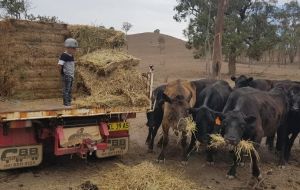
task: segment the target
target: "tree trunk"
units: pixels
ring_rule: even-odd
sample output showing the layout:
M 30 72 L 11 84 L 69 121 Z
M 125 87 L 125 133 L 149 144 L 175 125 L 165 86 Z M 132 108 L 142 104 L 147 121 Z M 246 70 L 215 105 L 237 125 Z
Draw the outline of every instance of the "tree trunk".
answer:
M 236 55 L 234 53 L 230 53 L 229 58 L 228 67 L 229 73 L 227 73 L 231 76 L 235 76 L 236 72 Z
M 218 3 L 218 8 L 216 21 L 215 26 L 215 32 L 213 48 L 213 52 L 212 69 L 212 77 L 215 78 L 220 76 L 220 72 L 222 63 L 222 51 L 221 47 L 222 43 L 222 37 L 224 21 L 224 16 L 225 8 L 227 1 L 228 0 L 219 0 Z

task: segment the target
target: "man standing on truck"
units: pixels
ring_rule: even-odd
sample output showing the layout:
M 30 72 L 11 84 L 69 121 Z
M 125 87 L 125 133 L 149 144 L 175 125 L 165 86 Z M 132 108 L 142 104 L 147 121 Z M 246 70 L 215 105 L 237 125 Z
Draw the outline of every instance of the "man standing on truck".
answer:
M 69 38 L 65 40 L 64 44 L 66 49 L 64 53 L 62 53 L 59 59 L 58 63 L 61 75 L 62 75 L 63 91 L 63 105 L 67 107 L 71 107 L 72 95 L 72 84 L 74 79 L 75 67 L 74 55 L 76 51 L 76 48 L 78 48 L 78 43 L 75 39 L 71 38 Z

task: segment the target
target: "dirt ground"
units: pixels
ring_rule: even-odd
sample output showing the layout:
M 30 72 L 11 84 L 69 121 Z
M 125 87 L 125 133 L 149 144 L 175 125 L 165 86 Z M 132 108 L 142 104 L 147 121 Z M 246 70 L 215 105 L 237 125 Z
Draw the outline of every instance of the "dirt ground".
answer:
M 159 152 L 159 148 L 155 147 L 155 153 L 147 153 L 147 148 L 145 141 L 147 133 L 145 113 L 139 113 L 136 119 L 130 120 L 130 146 L 129 151 L 125 156 L 102 159 L 97 159 L 93 157 L 89 157 L 87 161 L 81 160 L 75 156 L 70 160 L 70 156 L 66 156 L 54 158 L 50 157 L 44 158 L 43 164 L 37 167 L 4 171 L 0 172 L 0 190 L 72 190 L 77 189 L 79 185 L 89 180 L 101 189 L 105 189 L 101 184 L 106 179 L 105 175 L 117 167 L 116 163 L 121 163 L 129 166 L 133 166 L 146 161 L 151 162 L 162 169 L 177 171 L 183 179 L 188 179 L 197 184 L 199 189 L 224 190 L 234 190 L 247 189 L 247 185 L 251 177 L 249 163 L 248 161 L 245 167 L 239 167 L 237 171 L 237 179 L 230 180 L 225 177 L 230 164 L 230 160 L 226 151 L 221 151 L 216 155 L 215 166 L 206 165 L 205 158 L 205 153 L 202 148 L 200 152 L 192 154 L 187 166 L 181 165 L 180 161 L 181 149 L 174 134 L 171 132 L 171 138 L 165 164 L 159 164 L 155 162 Z M 155 47 L 153 49 L 149 48 L 149 52 L 140 53 L 137 45 L 135 48 L 129 44 L 129 52 L 143 60 L 140 66 L 140 71 L 146 71 L 149 64 L 155 64 L 155 85 L 178 78 L 190 79 L 205 78 L 205 63 L 190 58 L 190 55 L 178 53 L 178 56 L 166 53 L 164 59 L 153 53 L 157 53 Z M 259 151 L 261 159 L 260 164 L 263 177 L 263 181 L 260 185 L 261 189 L 294 190 L 300 190 L 300 150 L 299 139 L 297 139 L 293 148 L 291 160 L 285 169 L 280 169 L 277 165 L 278 161 L 275 153 L 271 152 L 263 145 Z M 298 65 L 282 67 L 272 66 L 238 65 L 237 74 L 248 74 L 258 78 L 285 79 L 300 80 L 300 72 Z M 227 72 L 226 63 L 222 68 L 223 73 Z M 110 183 L 119 183 L 117 178 Z M 157 142 L 159 134 L 155 141 Z
M 202 148 L 198 153 L 195 152 L 191 157 L 187 166 L 183 166 L 180 162 L 181 148 L 177 143 L 177 139 L 173 133 L 171 133 L 171 139 L 167 159 L 165 164 L 159 164 L 155 161 L 159 153 L 159 149 L 155 147 L 155 153 L 147 153 L 147 147 L 145 144 L 145 139 L 147 134 L 145 124 L 145 114 L 138 114 L 136 119 L 131 120 L 130 137 L 130 147 L 129 151 L 126 155 L 111 158 L 101 159 L 97 159 L 93 156 L 89 157 L 87 161 L 82 160 L 75 156 L 71 159 L 70 156 L 51 158 L 46 158 L 42 165 L 32 168 L 26 168 L 0 172 L 0 189 L 7 190 L 75 190 L 84 182 L 90 181 L 101 189 L 101 182 L 105 177 L 106 173 L 112 171 L 117 167 L 117 163 L 133 166 L 141 163 L 145 161 L 151 162 L 162 169 L 179 171 L 183 179 L 188 179 L 198 185 L 199 189 L 226 190 L 231 190 L 248 189 L 247 185 L 250 180 L 250 171 L 249 162 L 247 162 L 245 167 L 239 167 L 237 173 L 237 178 L 232 180 L 227 179 L 225 176 L 230 164 L 230 160 L 226 151 L 220 151 L 216 156 L 216 162 L 214 166 L 206 165 L 205 158 L 205 153 Z M 263 176 L 263 188 L 258 188 L 261 189 L 296 190 L 300 189 L 300 146 L 297 140 L 292 153 L 292 157 L 290 162 L 285 169 L 278 168 L 275 154 L 270 152 L 263 146 L 259 151 L 261 159 L 260 163 Z M 118 183 L 118 179 L 110 181 L 112 183 Z

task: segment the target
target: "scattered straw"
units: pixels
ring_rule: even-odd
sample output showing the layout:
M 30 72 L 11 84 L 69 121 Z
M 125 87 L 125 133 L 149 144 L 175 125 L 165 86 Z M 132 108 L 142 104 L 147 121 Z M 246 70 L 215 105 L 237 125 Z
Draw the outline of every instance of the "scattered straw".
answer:
M 254 146 L 254 144 L 252 141 L 246 140 L 241 140 L 238 145 L 234 148 L 234 152 L 236 156 L 238 161 L 241 161 L 241 157 L 242 153 L 243 153 L 249 156 L 250 158 L 251 163 L 252 163 L 252 159 L 251 154 L 254 153 L 258 161 L 259 159 L 259 155 Z M 208 146 L 214 148 L 218 148 L 224 146 L 226 143 L 223 137 L 219 134 L 212 134 L 211 136 L 212 140 L 211 144 Z
M 192 117 L 187 117 L 184 119 L 186 123 L 186 130 L 188 134 L 195 134 L 196 130 L 197 132 L 196 124 L 193 119 Z
M 223 137 L 219 134 L 212 134 L 210 135 L 211 139 L 211 144 L 207 147 L 212 148 L 218 148 L 225 145 L 226 143 Z
M 108 172 L 101 172 L 101 173 L 95 182 L 99 184 L 98 187 L 105 190 L 106 189 L 113 190 L 120 189 L 149 190 L 158 190 L 162 189 L 169 190 L 195 189 L 203 189 L 191 181 L 183 177 L 180 173 L 180 171 L 176 171 L 159 166 L 147 161 L 141 163 L 132 167 L 121 164 L 117 164 L 117 167 L 113 169 Z

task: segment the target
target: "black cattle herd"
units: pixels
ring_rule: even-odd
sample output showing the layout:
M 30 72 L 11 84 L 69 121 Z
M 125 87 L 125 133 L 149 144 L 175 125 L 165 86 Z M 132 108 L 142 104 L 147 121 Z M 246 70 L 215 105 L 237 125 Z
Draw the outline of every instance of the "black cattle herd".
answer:
M 223 136 L 227 144 L 233 147 L 238 144 L 241 140 L 249 140 L 253 142 L 256 149 L 260 146 L 263 137 L 267 138 L 266 143 L 270 151 L 273 150 L 275 136 L 276 140 L 275 148 L 279 156 L 279 166 L 283 167 L 289 160 L 292 147 L 297 136 L 300 131 L 300 83 L 295 81 L 285 80 L 273 80 L 255 79 L 242 75 L 238 77 L 230 77 L 236 83 L 233 89 L 227 82 L 222 80 L 212 80 L 206 79 L 191 81 L 191 85 L 195 87 L 196 101 L 193 106 L 185 108 L 192 116 L 196 124 L 196 134 L 191 136 L 191 140 L 189 146 L 185 148 L 182 157 L 184 164 L 188 161 L 191 151 L 193 151 L 197 140 L 202 144 L 210 145 L 211 139 L 210 134 L 219 134 Z M 149 151 L 153 152 L 154 140 L 158 130 L 166 116 L 164 106 L 170 102 L 165 99 L 166 95 L 165 92 L 168 85 L 167 83 L 156 88 L 153 92 L 152 99 L 153 107 L 152 111 L 147 113 L 147 124 L 149 131 L 148 136 L 146 141 Z M 236 176 L 236 171 L 239 160 L 233 150 L 230 150 L 233 162 L 227 174 L 228 178 L 232 178 Z M 251 154 L 252 166 L 251 168 L 253 177 L 260 179 L 261 175 L 256 154 Z M 214 163 L 213 153 L 217 151 L 206 146 L 206 158 L 209 165 Z M 157 145 L 167 145 L 163 135 Z M 164 154 L 159 156 L 158 160 L 165 159 Z M 215 122 L 217 118 L 222 122 L 219 123 Z

